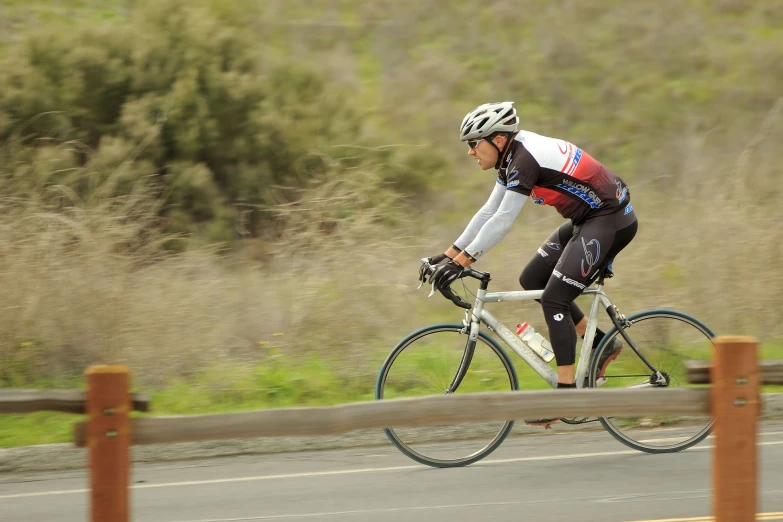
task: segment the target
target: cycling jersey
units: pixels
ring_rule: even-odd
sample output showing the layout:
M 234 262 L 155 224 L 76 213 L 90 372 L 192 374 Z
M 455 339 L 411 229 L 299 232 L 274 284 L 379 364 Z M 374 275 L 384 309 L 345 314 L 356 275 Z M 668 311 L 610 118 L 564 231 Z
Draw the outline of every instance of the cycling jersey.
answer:
M 579 224 L 589 217 L 610 214 L 627 205 L 630 200 L 630 193 L 624 181 L 578 147 L 566 141 L 547 137 L 523 130 L 517 133 L 499 168 L 497 182 L 508 190 L 528 196 L 538 205 L 552 205 L 563 217 L 571 219 L 573 223 Z
M 475 260 L 482 256 L 506 235 L 528 198 L 540 205 L 550 205 L 570 221 L 562 225 L 545 243 L 520 277 L 520 282 L 527 290 L 544 289 L 541 301 L 558 367 L 574 365 L 576 340 L 575 324 L 585 316 L 573 302 L 596 277 L 603 266 L 631 242 L 637 231 L 637 219 L 630 202 L 630 193 L 624 181 L 572 143 L 520 130 L 504 151 L 499 165 L 497 182 L 486 203 L 473 217 L 462 234 L 453 244 L 455 249 L 463 251 Z

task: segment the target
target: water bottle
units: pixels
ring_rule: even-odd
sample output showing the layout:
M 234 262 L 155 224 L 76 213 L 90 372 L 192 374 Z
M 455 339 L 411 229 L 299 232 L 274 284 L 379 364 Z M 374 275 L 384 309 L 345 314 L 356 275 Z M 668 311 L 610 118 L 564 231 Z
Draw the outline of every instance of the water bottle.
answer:
M 539 333 L 534 330 L 532 326 L 526 322 L 517 325 L 517 334 L 525 344 L 547 363 L 551 361 L 554 357 L 554 353 L 549 342 Z

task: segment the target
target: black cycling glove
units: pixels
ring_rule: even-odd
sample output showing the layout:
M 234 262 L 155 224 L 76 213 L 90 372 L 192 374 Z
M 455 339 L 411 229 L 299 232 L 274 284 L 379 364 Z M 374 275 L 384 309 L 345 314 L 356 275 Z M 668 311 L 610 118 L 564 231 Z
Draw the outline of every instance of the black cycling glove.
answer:
M 432 265 L 437 265 L 444 261 L 445 260 L 452 260 L 444 253 L 442 253 L 437 255 L 430 258 L 429 259 L 429 263 Z
M 437 267 L 430 280 L 439 290 L 444 290 L 450 287 L 452 283 L 463 276 L 464 267 L 452 261 L 451 261 Z

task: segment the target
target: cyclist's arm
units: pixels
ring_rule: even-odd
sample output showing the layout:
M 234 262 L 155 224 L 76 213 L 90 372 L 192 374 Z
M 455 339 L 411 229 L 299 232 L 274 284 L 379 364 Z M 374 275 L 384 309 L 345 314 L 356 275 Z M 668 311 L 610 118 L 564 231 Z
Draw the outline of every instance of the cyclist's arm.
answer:
M 453 259 L 459 252 L 463 250 L 474 240 L 484 224 L 487 223 L 499 208 L 506 192 L 506 187 L 498 182 L 495 185 L 487 201 L 472 218 L 464 231 L 454 243 L 447 253 Z
M 529 198 L 525 195 L 515 191 L 507 190 L 496 212 L 481 228 L 474 240 L 468 245 L 464 252 L 456 261 L 465 266 L 476 260 L 500 242 L 509 231 L 524 205 Z

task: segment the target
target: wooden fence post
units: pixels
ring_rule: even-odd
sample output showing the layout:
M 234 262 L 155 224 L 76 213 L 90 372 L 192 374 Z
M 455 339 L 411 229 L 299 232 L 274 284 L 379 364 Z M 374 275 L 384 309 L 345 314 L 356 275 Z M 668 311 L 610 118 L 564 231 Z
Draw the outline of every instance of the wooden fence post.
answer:
M 87 399 L 87 440 L 89 451 L 89 458 L 91 501 L 91 522 L 129 522 L 129 462 L 130 426 L 129 415 L 130 405 L 129 382 L 129 369 L 123 366 L 91 366 L 85 371 L 88 386 Z
M 715 358 L 712 370 L 712 394 L 711 401 L 715 423 L 714 429 L 715 443 L 713 470 L 713 510 L 716 522 L 755 521 L 757 505 L 757 424 L 760 406 L 760 388 L 757 355 L 757 340 L 751 337 L 719 337 L 715 339 Z

